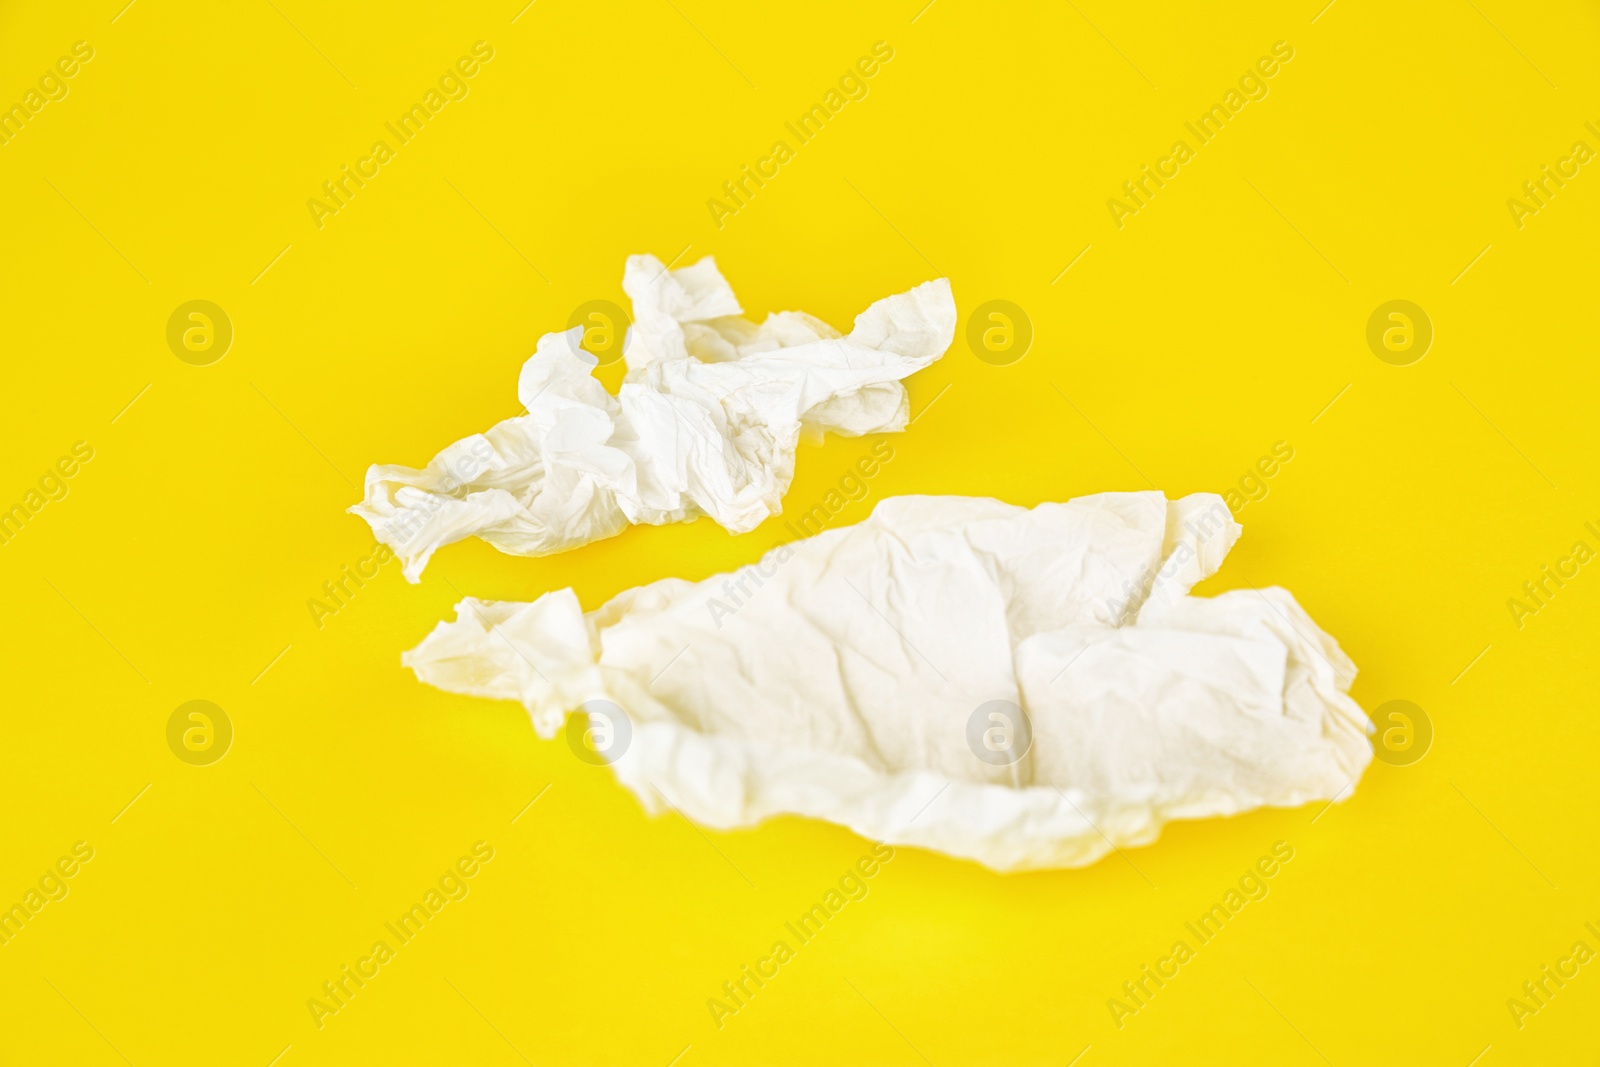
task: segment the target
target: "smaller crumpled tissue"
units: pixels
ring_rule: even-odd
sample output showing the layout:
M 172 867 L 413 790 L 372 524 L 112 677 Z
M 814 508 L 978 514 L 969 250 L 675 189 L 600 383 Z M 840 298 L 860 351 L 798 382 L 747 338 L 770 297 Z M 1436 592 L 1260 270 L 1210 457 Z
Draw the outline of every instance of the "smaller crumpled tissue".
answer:
M 376 464 L 367 471 L 364 501 L 352 508 L 401 559 L 406 579 L 416 583 L 434 550 L 474 534 L 510 554 L 536 556 L 560 552 L 618 534 L 630 524 L 666 524 L 708 515 L 733 533 L 747 532 L 781 510 L 801 436 L 815 442 L 826 432 L 850 436 L 902 430 L 908 422 L 908 398 L 901 380 L 939 358 L 954 340 L 956 310 L 948 280 L 939 279 L 878 301 L 861 313 L 847 336 L 804 312 L 782 312 L 757 325 L 749 320 L 710 257 L 671 272 L 654 256 L 634 255 L 626 263 L 623 287 L 633 303 L 633 322 L 625 341 L 626 377 L 615 398 L 591 374 L 598 360 L 578 346 L 584 328 L 543 335 L 521 371 L 517 397 L 528 412 L 452 444 L 422 469 Z
M 524 603 L 466 600 L 403 660 L 423 681 L 450 691 L 522 702 L 543 737 L 565 729 L 575 754 L 608 765 L 651 812 L 665 804 L 706 826 L 728 830 L 795 813 L 840 823 L 875 841 L 928 848 L 1004 870 L 1086 865 L 1114 848 L 1148 844 L 1166 823 L 1346 797 L 1371 758 L 1370 723 L 1348 693 L 1356 668 L 1286 590 L 1271 587 L 1192 597 L 1189 588 L 1217 570 L 1242 531 L 1219 496 L 1202 492 L 1171 502 L 1158 492 L 1106 493 L 1029 509 L 983 498 L 907 496 L 882 501 L 867 521 L 780 546 L 752 566 L 697 582 L 669 578 L 623 593 L 586 615 L 570 588 Z

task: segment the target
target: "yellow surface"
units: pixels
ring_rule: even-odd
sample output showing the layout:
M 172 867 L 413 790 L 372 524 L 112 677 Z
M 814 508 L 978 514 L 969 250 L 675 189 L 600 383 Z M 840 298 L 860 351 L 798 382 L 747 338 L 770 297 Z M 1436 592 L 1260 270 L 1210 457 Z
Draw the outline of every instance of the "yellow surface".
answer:
M 1534 1014 L 1506 1004 L 1600 928 L 1595 705 L 1600 566 L 1591 562 L 1520 620 L 1507 601 L 1600 529 L 1594 409 L 1600 174 L 1591 160 L 1535 214 L 1506 203 L 1583 143 L 1600 151 L 1599 16 L 1592 5 L 1306 3 L 1171 13 L 1105 3 L 772 6 L 653 0 L 604 11 L 554 0 L 408 6 L 104 1 L 6 6 L 0 17 L 0 98 L 19 102 L 78 40 L 94 52 L 0 151 L 7 386 L 0 504 L 43 505 L 0 550 L 6 598 L 3 899 L 22 903 L 59 859 L 74 872 L 0 950 L 6 1062 L 317 1064 L 1069 1064 L 1561 1064 L 1591 1062 L 1600 1039 L 1600 966 L 1590 960 Z M 990 494 L 1023 504 L 1113 489 L 1228 490 L 1281 441 L 1294 452 L 1239 513 L 1247 535 L 1204 590 L 1283 583 L 1356 660 L 1362 706 L 1412 700 L 1434 725 L 1432 749 L 1411 767 L 1375 763 L 1346 803 L 1176 826 L 1156 844 L 1083 870 L 1008 876 L 907 848 L 720 1029 L 706 1006 L 871 847 L 845 829 L 797 818 L 730 835 L 643 813 L 607 773 L 534 736 L 522 709 L 424 688 L 398 662 L 462 594 L 523 600 L 571 583 L 587 606 L 662 575 L 696 578 L 749 561 L 784 538 L 781 519 L 734 539 L 709 522 L 630 534 L 554 559 L 509 558 L 475 542 L 446 548 L 416 588 L 391 563 L 319 627 L 307 603 L 373 546 L 366 525 L 344 513 L 369 462 L 422 463 L 441 445 L 516 412 L 516 372 L 537 339 L 590 299 L 619 300 L 623 256 L 644 250 L 683 264 L 713 253 L 751 313 L 800 307 L 843 327 L 871 300 L 947 273 L 964 317 L 961 340 L 909 386 L 918 420 L 842 523 L 897 493 Z M 464 856 L 468 887 L 319 1027 L 308 1005 Z M 1036 336 L 1020 362 L 991 366 L 966 346 L 965 315 L 989 299 L 1025 308 Z M 1436 335 L 1420 362 L 1390 366 L 1367 347 L 1368 316 L 1395 298 L 1423 307 Z M 191 299 L 222 307 L 235 334 L 221 361 L 191 366 L 168 349 L 168 318 Z M 168 720 L 191 699 L 220 706 L 235 734 L 223 760 L 195 767 L 168 748 Z M 1209 945 L 1185 930 L 1281 840 L 1294 854 Z M 481 40 L 494 54 L 408 145 L 385 130 Z M 1208 145 L 1185 130 L 1281 40 L 1294 54 Z M 785 131 L 881 40 L 894 54 L 809 144 Z M 803 448 L 789 504 L 808 509 L 873 442 Z M 321 228 L 306 202 L 382 140 L 394 156 Z M 1107 1002 L 1182 939 L 1194 956 L 1120 1028 Z M 1106 205 L 1182 139 L 1194 156 L 1135 214 Z M 706 205 L 782 139 L 793 157 L 736 213 Z M 74 473 L 59 500 L 28 495 L 63 456 Z

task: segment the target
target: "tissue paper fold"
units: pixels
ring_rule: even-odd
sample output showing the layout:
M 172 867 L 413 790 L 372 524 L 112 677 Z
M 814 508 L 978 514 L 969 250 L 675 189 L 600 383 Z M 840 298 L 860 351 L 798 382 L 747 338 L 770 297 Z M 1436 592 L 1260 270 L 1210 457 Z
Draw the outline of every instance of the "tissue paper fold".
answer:
M 554 736 L 574 708 L 613 708 L 604 760 L 650 811 L 671 807 L 709 828 L 745 827 L 776 815 L 799 814 L 841 823 L 871 839 L 932 849 L 1004 870 L 1085 865 L 1115 848 L 1151 843 L 1165 823 L 1344 797 L 1370 760 L 1369 722 L 1348 694 L 1354 665 L 1283 588 L 1242 589 L 1207 598 L 1189 596 L 1190 586 L 1216 571 L 1241 531 L 1219 496 L 1106 493 L 1028 509 L 982 498 L 909 496 L 882 501 L 867 521 L 775 548 L 755 565 L 699 582 L 668 578 L 624 593 L 586 615 L 569 589 L 527 603 L 461 601 L 456 621 L 443 623 L 403 660 L 425 681 L 449 691 L 521 701 L 541 736 Z
M 652 255 L 629 256 L 622 285 L 633 303 L 634 322 L 624 343 L 627 374 L 616 397 L 591 375 L 597 360 L 578 346 L 582 328 L 544 335 L 521 370 L 517 396 L 527 412 L 448 446 L 423 469 L 374 464 L 367 472 L 364 501 L 352 508 L 401 559 L 407 580 L 416 581 L 436 548 L 477 535 L 506 553 L 535 556 L 559 552 L 617 534 L 631 523 L 666 524 L 708 515 L 732 532 L 747 532 L 781 509 L 781 500 L 792 480 L 797 442 L 830 432 L 850 436 L 903 429 L 909 407 L 902 379 L 940 358 L 953 339 L 957 315 L 948 280 L 935 280 L 870 305 L 846 336 L 804 312 L 775 313 L 759 325 L 742 318 L 740 305 L 710 258 L 671 272 Z

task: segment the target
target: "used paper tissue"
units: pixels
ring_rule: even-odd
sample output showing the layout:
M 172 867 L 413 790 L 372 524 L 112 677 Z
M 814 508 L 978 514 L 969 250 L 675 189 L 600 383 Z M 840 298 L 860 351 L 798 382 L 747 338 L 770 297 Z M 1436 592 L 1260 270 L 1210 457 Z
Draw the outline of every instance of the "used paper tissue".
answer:
M 774 314 L 758 325 L 743 318 L 738 301 L 710 258 L 671 272 L 653 255 L 628 258 L 622 285 L 633 303 L 634 323 L 625 342 L 626 378 L 615 398 L 591 375 L 597 359 L 577 346 L 582 329 L 544 335 L 521 370 L 517 396 L 527 412 L 446 447 L 423 469 L 377 464 L 368 469 L 363 502 L 352 508 L 401 559 L 406 579 L 416 583 L 434 550 L 474 534 L 507 553 L 534 556 L 560 552 L 619 533 L 631 523 L 666 524 L 708 515 L 733 533 L 747 532 L 778 511 L 793 476 L 797 441 L 830 433 L 853 436 L 904 429 L 909 411 L 902 379 L 938 359 L 953 341 L 957 313 L 948 281 L 942 278 L 878 301 L 861 313 L 846 336 L 801 311 Z
M 527 603 L 466 601 L 403 660 L 425 681 L 449 691 L 521 701 L 543 737 L 562 730 L 569 710 L 583 708 L 598 728 L 581 734 L 649 811 L 666 804 L 707 827 L 738 828 L 789 813 L 831 820 L 878 841 L 928 848 L 1004 870 L 1088 865 L 1113 848 L 1151 843 L 1166 823 L 1343 797 L 1370 761 L 1369 721 L 1347 693 L 1356 668 L 1286 590 L 1270 587 L 1191 597 L 1190 586 L 1215 572 L 1241 532 L 1219 496 L 1199 493 L 1170 502 L 1159 492 L 1104 493 L 1029 509 L 983 498 L 911 496 L 886 499 L 865 522 L 778 547 L 753 566 L 698 582 L 670 578 L 628 591 L 586 615 L 570 589 Z

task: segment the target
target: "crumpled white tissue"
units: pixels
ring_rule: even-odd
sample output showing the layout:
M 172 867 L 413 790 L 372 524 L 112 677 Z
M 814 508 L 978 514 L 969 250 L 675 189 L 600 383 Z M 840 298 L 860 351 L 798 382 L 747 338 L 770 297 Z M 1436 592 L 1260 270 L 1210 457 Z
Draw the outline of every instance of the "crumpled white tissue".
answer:
M 627 259 L 623 284 L 636 319 L 625 340 L 626 377 L 615 398 L 591 375 L 597 359 L 577 346 L 583 328 L 544 335 L 521 370 L 517 396 L 528 412 L 446 447 L 423 469 L 376 464 L 367 471 L 364 502 L 352 508 L 401 559 L 406 578 L 415 583 L 435 549 L 474 534 L 510 554 L 538 556 L 562 551 L 617 534 L 631 523 L 665 524 L 708 515 L 733 533 L 747 532 L 778 511 L 793 476 L 797 441 L 830 432 L 850 436 L 904 429 L 909 401 L 900 380 L 938 359 L 952 343 L 957 315 L 948 281 L 942 278 L 878 301 L 861 313 L 847 336 L 804 312 L 775 313 L 758 325 L 741 317 L 741 307 L 710 257 L 670 273 L 655 256 L 635 255 Z
M 466 600 L 403 660 L 422 680 L 449 691 L 521 701 L 541 736 L 555 735 L 569 711 L 597 699 L 623 708 L 631 736 L 605 756 L 619 778 L 653 812 L 665 802 L 700 824 L 726 830 L 791 812 L 844 824 L 870 839 L 937 850 L 1003 870 L 1087 865 L 1115 848 L 1151 843 L 1166 822 L 1341 798 L 1371 760 L 1370 722 L 1347 694 L 1355 666 L 1283 588 L 1245 589 L 1205 598 L 1188 595 L 1191 585 L 1215 572 L 1241 532 L 1219 496 L 1199 493 L 1171 502 L 1158 492 L 1108 493 L 1028 509 L 982 498 L 911 496 L 885 499 L 867 521 L 775 548 L 756 565 L 698 582 L 670 578 L 628 591 L 586 615 L 570 588 L 524 603 Z M 1026 724 L 1006 721 L 1007 707 L 1020 708 Z

